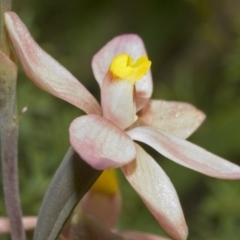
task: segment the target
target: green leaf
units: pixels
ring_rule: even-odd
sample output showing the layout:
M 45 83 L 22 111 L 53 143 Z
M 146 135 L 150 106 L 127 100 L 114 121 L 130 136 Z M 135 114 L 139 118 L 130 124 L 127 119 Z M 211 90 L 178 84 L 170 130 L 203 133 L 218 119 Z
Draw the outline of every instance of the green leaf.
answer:
M 67 219 L 76 205 L 83 196 L 101 173 L 101 171 L 94 169 L 85 163 L 75 151 L 71 147 L 66 154 L 62 162 L 56 172 L 52 180 L 46 193 L 39 212 L 38 220 L 37 225 L 35 231 L 33 240 L 55 240 L 59 234 Z

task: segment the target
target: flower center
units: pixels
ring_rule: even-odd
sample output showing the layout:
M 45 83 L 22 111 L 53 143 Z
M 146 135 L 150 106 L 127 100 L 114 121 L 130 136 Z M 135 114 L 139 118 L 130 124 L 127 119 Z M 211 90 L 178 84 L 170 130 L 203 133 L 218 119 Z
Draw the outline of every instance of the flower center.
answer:
M 150 68 L 152 62 L 148 60 L 147 56 L 143 56 L 137 59 L 136 62 L 127 54 L 126 53 L 122 53 L 122 54 L 117 55 L 113 60 L 110 66 L 110 72 L 115 78 L 120 79 L 127 80 L 131 80 L 135 82 L 141 79 L 147 73 Z
M 111 170 L 105 170 L 96 181 L 92 186 L 90 190 L 102 193 L 109 195 L 115 194 L 118 189 L 118 185 L 116 173 L 114 169 L 109 169 Z

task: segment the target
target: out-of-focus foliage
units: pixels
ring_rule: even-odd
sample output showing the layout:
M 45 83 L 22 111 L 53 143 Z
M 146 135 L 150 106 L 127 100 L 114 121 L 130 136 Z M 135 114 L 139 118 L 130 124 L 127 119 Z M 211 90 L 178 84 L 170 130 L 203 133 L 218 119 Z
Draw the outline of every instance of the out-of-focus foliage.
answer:
M 103 0 L 99 1 L 77 0 L 70 1 L 56 0 L 22 0 L 13 2 L 13 10 L 19 14 L 41 46 L 68 69 L 99 99 L 99 89 L 91 71 L 91 58 L 108 40 L 117 35 L 125 33 L 137 33 L 142 37 L 146 45 L 150 58 L 153 62 L 152 69 L 154 81 L 154 98 L 190 102 L 205 112 L 208 116 L 204 124 L 189 140 L 240 165 L 240 4 L 240 0 L 219 0 L 125 1 L 115 1 Z M 19 160 L 20 176 L 20 186 L 23 211 L 25 215 L 32 215 L 37 214 L 40 204 L 50 180 L 69 146 L 68 135 L 68 126 L 71 121 L 82 112 L 74 107 L 39 90 L 28 80 L 20 70 L 18 85 L 18 104 L 19 110 L 27 105 L 29 109 L 22 117 L 20 124 Z M 209 239 L 214 240 L 238 240 L 240 235 L 240 181 L 232 181 L 216 180 L 184 168 L 165 159 L 149 148 L 150 153 L 164 168 L 172 180 L 178 192 L 190 231 L 189 240 Z M 120 229 L 135 229 L 162 234 L 160 228 L 119 172 L 119 177 L 123 194 L 123 212 L 118 225 Z M 0 215 L 5 214 L 2 190 L 0 190 Z

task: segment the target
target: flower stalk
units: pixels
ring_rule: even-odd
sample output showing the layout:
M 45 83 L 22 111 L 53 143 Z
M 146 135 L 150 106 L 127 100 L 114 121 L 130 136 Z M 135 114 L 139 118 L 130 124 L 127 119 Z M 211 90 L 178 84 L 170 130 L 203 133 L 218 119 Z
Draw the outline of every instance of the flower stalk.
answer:
M 22 223 L 22 213 L 20 205 L 18 175 L 18 124 L 16 121 L 17 116 L 16 97 L 17 65 L 11 60 L 11 53 L 10 42 L 4 24 L 4 12 L 11 10 L 11 0 L 0 0 L 0 72 L 0 123 L 1 145 L 1 150 L 2 172 L 4 191 L 5 202 L 10 223 L 11 229 L 11 239 L 16 240 L 25 240 L 25 234 Z
M 0 50 L 7 56 L 11 55 L 10 54 L 10 43 L 5 26 L 4 25 L 4 12 L 12 10 L 11 9 L 11 0 L 1 0 L 0 3 Z

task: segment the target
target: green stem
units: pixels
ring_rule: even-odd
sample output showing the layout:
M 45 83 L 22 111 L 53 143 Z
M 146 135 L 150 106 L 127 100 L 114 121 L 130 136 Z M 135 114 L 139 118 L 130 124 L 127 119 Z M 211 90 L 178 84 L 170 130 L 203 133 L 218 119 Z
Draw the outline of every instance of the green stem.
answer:
M 16 91 L 17 69 L 16 65 L 10 60 L 10 42 L 4 24 L 4 12 L 11 10 L 11 0 L 0 0 L 0 50 L 3 54 L 2 55 L 0 70 L 0 120 L 1 142 L 1 149 L 2 171 L 4 191 L 5 202 L 11 227 L 11 240 L 25 240 L 26 238 L 22 222 L 22 213 L 20 205 L 18 175 L 18 161 L 17 157 L 18 153 L 18 125 L 15 120 L 17 115 L 16 100 Z

